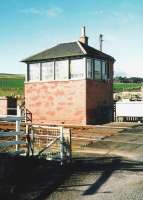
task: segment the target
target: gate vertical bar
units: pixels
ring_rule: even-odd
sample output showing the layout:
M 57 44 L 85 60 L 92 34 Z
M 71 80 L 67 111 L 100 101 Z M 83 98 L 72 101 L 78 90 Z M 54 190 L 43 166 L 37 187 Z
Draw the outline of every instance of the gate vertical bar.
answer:
M 20 119 L 17 119 L 16 122 L 16 132 L 20 132 Z M 17 117 L 20 117 L 21 116 L 21 112 L 19 104 L 17 107 Z M 16 151 L 20 150 L 19 149 L 19 147 L 17 143 L 16 145 Z M 19 139 L 17 134 L 16 137 L 16 141 L 20 140 Z
M 34 131 L 32 127 L 31 129 L 32 141 L 32 155 L 34 155 Z
M 64 157 L 64 139 L 63 132 L 63 128 L 61 125 L 60 130 L 60 155 L 61 161 L 61 165 L 63 165 Z
M 26 136 L 27 150 L 26 154 L 28 157 L 30 152 L 29 147 L 29 126 L 30 125 L 26 124 Z

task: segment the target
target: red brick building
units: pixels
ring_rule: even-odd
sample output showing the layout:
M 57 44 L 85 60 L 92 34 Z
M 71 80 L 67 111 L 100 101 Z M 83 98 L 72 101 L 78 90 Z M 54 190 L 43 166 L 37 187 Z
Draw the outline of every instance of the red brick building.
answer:
M 3 96 L 4 97 L 0 97 L 0 115 L 16 115 L 17 113 L 16 109 L 17 107 L 17 99 L 13 97 L 9 97 Z
M 114 58 L 88 45 L 88 38 L 85 34 L 85 28 L 83 28 L 80 40 L 76 42 L 63 43 L 41 52 L 22 61 L 27 64 L 27 78 L 25 84 L 25 99 L 26 107 L 32 114 L 32 119 L 33 123 L 66 124 L 78 124 L 82 125 L 91 124 L 95 124 L 105 122 L 112 121 L 113 109 L 113 68 Z

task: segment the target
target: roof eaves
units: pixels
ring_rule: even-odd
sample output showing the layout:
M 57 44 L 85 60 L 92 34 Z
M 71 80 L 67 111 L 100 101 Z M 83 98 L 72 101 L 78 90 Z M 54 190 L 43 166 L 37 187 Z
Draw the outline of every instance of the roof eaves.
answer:
M 87 52 L 86 51 L 80 43 L 78 40 L 77 43 L 84 55 L 85 54 L 86 56 Z

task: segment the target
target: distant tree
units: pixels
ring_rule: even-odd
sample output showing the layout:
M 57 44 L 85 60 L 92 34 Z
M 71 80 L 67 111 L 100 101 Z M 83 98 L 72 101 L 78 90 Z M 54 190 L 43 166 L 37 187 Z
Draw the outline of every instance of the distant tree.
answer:
M 125 83 L 142 83 L 143 82 L 143 78 L 139 77 L 132 77 L 128 78 L 126 77 L 118 76 L 114 78 L 115 83 L 116 82 Z
M 133 83 L 142 83 L 143 82 L 143 78 L 137 77 L 133 77 L 129 78 L 129 81 Z

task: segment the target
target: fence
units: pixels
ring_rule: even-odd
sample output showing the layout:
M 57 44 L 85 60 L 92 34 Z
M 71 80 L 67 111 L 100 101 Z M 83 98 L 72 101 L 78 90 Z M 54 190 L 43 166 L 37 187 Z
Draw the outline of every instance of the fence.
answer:
M 15 153 L 20 153 L 19 149 L 19 145 L 27 144 L 26 145 L 27 148 L 25 153 L 27 156 L 32 155 L 36 155 L 41 156 L 44 154 L 48 157 L 53 158 L 57 157 L 61 160 L 61 164 L 66 161 L 70 161 L 71 159 L 71 134 L 69 129 L 66 129 L 61 126 L 45 126 L 33 125 L 30 120 L 30 123 L 27 119 L 25 125 L 25 131 L 21 131 L 20 129 L 21 121 L 25 120 L 25 116 L 21 116 L 23 112 L 20 106 L 17 106 L 17 116 L 11 115 L 0 116 L 0 121 L 15 122 L 16 128 L 16 130 L 12 132 L 0 132 L 0 137 L 2 142 L 0 142 L 0 148 L 10 147 L 11 146 L 15 145 Z M 2 138 L 6 138 L 7 137 L 15 137 L 15 140 L 5 141 L 2 140 Z M 21 140 L 19 136 L 24 136 L 25 141 Z M 10 108 L 13 109 L 15 108 Z
M 3 148 L 12 147 L 10 146 L 15 146 L 15 152 L 13 153 L 18 154 L 24 153 L 22 152 L 24 151 L 19 151 L 19 145 L 23 145 L 24 144 L 25 146 L 26 142 L 24 141 L 23 141 L 18 137 L 23 136 L 24 136 L 25 133 L 24 132 L 20 130 L 20 126 L 21 120 L 25 119 L 20 115 L 20 111 L 18 106 L 17 115 L 18 116 L 10 115 L 0 116 L 0 121 L 13 122 L 15 122 L 16 130 L 12 132 L 7 132 L 1 131 L 0 133 L 1 143 L 0 141 L 0 146 L 1 150 Z M 15 137 L 15 140 L 12 140 L 8 141 L 3 138 L 10 138 L 8 137 L 12 138 L 10 137 Z

